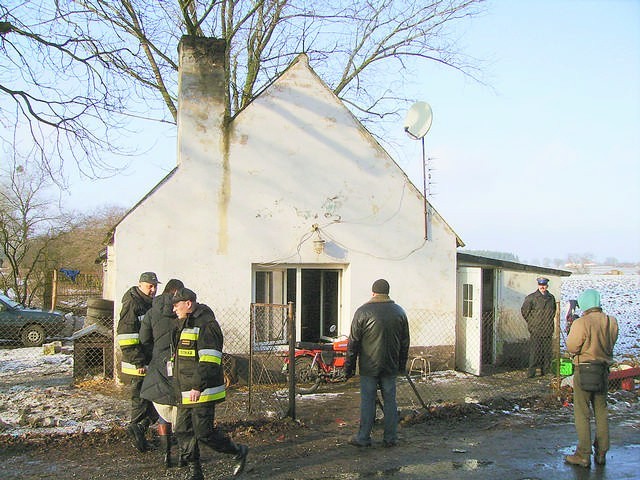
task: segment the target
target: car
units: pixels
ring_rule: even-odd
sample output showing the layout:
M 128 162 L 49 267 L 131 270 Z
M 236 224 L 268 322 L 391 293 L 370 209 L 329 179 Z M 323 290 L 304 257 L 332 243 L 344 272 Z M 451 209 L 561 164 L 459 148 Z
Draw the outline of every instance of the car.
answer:
M 61 333 L 66 324 L 64 314 L 54 311 L 51 312 L 33 308 L 28 308 L 12 300 L 5 295 L 0 294 L 0 338 L 13 341 L 19 341 L 26 347 L 37 347 L 41 346 L 47 338 L 58 337 Z

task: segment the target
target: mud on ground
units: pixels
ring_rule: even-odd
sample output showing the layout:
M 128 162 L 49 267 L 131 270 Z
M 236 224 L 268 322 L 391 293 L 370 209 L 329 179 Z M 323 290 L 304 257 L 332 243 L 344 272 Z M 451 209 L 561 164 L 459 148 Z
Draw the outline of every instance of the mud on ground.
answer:
M 569 421 L 570 409 L 559 407 L 554 397 L 532 399 L 516 403 L 509 400 L 495 400 L 488 405 L 468 404 L 433 407 L 428 411 L 402 412 L 399 447 L 384 449 L 380 443 L 381 425 L 376 425 L 374 446 L 365 452 L 347 444 L 348 439 L 358 426 L 358 395 L 334 395 L 321 407 L 310 413 L 302 400 L 299 413 L 306 421 L 279 420 L 221 423 L 220 427 L 231 434 L 236 441 L 250 446 L 250 456 L 244 478 L 278 479 L 353 478 L 341 476 L 366 469 L 380 471 L 396 466 L 403 455 L 415 457 L 449 438 L 489 429 L 529 428 L 545 422 Z M 151 431 L 150 438 L 154 449 L 143 454 L 135 450 L 123 427 L 116 427 L 107 432 L 60 435 L 25 434 L 13 437 L 2 436 L 0 458 L 4 479 L 76 478 L 81 479 L 184 479 L 187 471 L 177 468 L 167 469 L 161 464 L 162 454 L 158 449 L 157 438 Z M 233 459 L 204 448 L 202 453 L 205 478 L 232 478 Z

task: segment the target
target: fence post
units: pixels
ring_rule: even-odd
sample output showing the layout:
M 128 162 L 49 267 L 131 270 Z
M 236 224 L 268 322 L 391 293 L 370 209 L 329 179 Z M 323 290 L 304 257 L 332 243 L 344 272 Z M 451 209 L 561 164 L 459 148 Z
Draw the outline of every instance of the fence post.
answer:
M 54 311 L 56 307 L 57 301 L 58 276 L 57 273 L 58 275 L 57 269 L 54 269 L 53 272 L 52 286 L 51 307 L 51 311 Z
M 295 369 L 295 349 L 296 331 L 293 302 L 288 302 L 287 318 L 288 328 L 288 340 L 289 350 L 288 355 L 289 363 L 288 368 L 289 376 L 288 387 L 289 391 L 288 400 L 288 411 L 286 415 L 293 420 L 296 420 L 295 397 L 296 374 Z
M 560 374 L 561 362 L 561 352 L 560 343 L 561 336 L 560 313 L 560 303 L 558 300 L 556 303 L 556 312 L 554 318 L 555 325 L 554 332 L 554 342 L 553 355 L 555 359 L 555 375 L 554 390 L 558 393 L 560 392 L 560 388 L 561 378 Z M 551 361 L 552 365 L 554 364 L 554 360 Z
M 250 306 L 250 317 L 249 336 L 250 334 L 249 343 L 249 354 L 248 377 L 248 412 L 252 414 L 252 402 L 253 380 L 254 347 L 254 331 L 256 327 L 255 316 L 256 309 L 252 303 Z

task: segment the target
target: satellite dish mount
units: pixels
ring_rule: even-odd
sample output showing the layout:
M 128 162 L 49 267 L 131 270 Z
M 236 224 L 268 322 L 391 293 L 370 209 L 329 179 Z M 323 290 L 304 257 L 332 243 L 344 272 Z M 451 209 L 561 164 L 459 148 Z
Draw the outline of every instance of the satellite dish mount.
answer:
M 425 231 L 425 240 L 429 240 L 430 218 L 430 210 L 427 198 L 427 159 L 425 153 L 424 137 L 431 128 L 433 116 L 431 106 L 426 102 L 416 102 L 411 107 L 407 113 L 404 124 L 404 130 L 413 140 L 421 140 L 422 150 L 423 182 L 424 213 Z

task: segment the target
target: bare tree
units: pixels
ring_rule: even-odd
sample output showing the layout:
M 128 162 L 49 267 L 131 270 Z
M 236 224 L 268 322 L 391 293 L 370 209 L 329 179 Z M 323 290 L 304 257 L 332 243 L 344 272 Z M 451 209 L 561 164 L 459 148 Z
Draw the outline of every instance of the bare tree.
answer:
M 361 120 L 393 118 L 410 100 L 400 91 L 403 82 L 412 82 L 411 75 L 420 63 L 433 62 L 456 69 L 466 75 L 474 76 L 474 67 L 456 47 L 455 28 L 462 20 L 477 15 L 483 0 L 427 0 L 423 2 L 409 2 L 401 0 L 325 0 L 321 2 L 306 0 L 169 0 L 158 2 L 143 0 L 80 0 L 56 3 L 54 10 L 46 0 L 33 0 L 0 7 L 0 41 L 15 70 L 26 70 L 18 78 L 24 87 L 10 87 L 12 78 L 0 77 L 0 90 L 16 102 L 16 114 L 26 119 L 33 131 L 35 122 L 55 130 L 76 147 L 75 152 L 84 154 L 89 170 L 102 167 L 94 149 L 113 146 L 109 138 L 95 131 L 110 134 L 122 115 L 139 116 L 169 122 L 176 121 L 177 44 L 181 35 L 212 36 L 227 40 L 226 72 L 227 76 L 226 116 L 230 119 L 247 105 L 258 93 L 284 70 L 295 56 L 303 52 L 309 54 L 312 65 L 340 98 L 347 103 Z M 42 65 L 54 72 L 65 71 L 67 82 L 46 84 L 35 65 Z M 82 87 L 83 94 L 65 88 L 72 84 Z M 27 54 L 29 46 L 36 46 L 37 57 Z
M 126 213 L 126 209 L 122 207 L 110 206 L 105 206 L 88 213 L 77 213 L 70 215 L 71 219 L 67 229 L 64 234 L 55 239 L 50 246 L 48 255 L 49 265 L 54 269 L 66 268 L 80 271 L 82 273 L 102 273 L 102 264 L 96 262 L 101 250 L 105 248 L 108 233 Z
M 31 305 L 35 298 L 40 296 L 44 287 L 45 275 L 49 271 L 48 250 L 53 241 L 65 231 L 67 223 L 63 215 L 49 201 L 47 190 L 51 182 L 47 173 L 37 168 L 30 170 L 29 163 L 19 164 L 13 159 L 0 174 L 0 246 L 4 259 L 8 264 L 8 268 L 3 268 L 0 272 L 0 288 L 5 292 L 12 291 L 15 300 L 26 305 Z
M 25 158 L 37 157 L 41 168 L 55 181 L 64 186 L 61 167 L 64 161 L 74 160 L 81 174 L 92 176 L 109 171 L 113 165 L 102 160 L 104 151 L 127 154 L 117 147 L 120 132 L 125 124 L 125 112 L 127 89 L 122 87 L 111 67 L 103 63 L 99 45 L 91 39 L 77 35 L 72 26 L 62 20 L 50 2 L 1 2 L 0 7 L 0 50 L 3 60 L 0 70 L 0 126 L 0 141 L 3 147 L 22 152 Z

